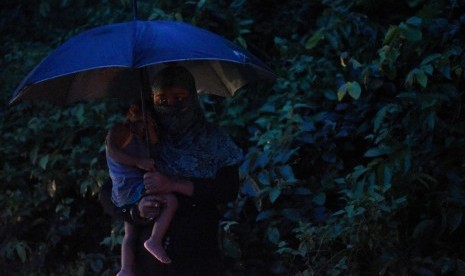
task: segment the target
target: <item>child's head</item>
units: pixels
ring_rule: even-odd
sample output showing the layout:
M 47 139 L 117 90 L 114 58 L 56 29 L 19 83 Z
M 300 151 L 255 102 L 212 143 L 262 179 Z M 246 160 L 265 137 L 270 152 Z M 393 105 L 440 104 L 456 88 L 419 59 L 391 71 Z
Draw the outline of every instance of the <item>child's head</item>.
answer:
M 142 137 L 145 135 L 145 128 L 146 124 L 144 121 L 144 114 L 142 106 L 142 101 L 140 99 L 132 101 L 129 107 L 126 112 L 126 124 L 128 125 L 132 132 Z M 152 145 L 158 142 L 158 137 L 155 131 L 156 125 L 152 117 L 151 116 L 152 112 L 149 112 L 148 105 L 146 104 L 145 112 L 147 113 L 147 123 L 153 130 L 153 132 L 149 131 L 150 141 Z
M 137 121 L 144 120 L 144 112 L 143 114 L 144 110 L 149 117 L 153 114 L 150 107 L 148 99 L 147 101 L 146 99 L 145 104 L 144 109 L 142 105 L 142 101 L 139 97 L 138 99 L 131 100 L 129 105 L 125 108 L 124 112 L 126 115 L 126 121 L 134 122 Z
M 131 103 L 127 111 L 127 120 L 131 122 L 135 122 L 138 121 L 143 120 L 143 116 L 141 100 L 139 99 L 140 100 L 136 100 Z

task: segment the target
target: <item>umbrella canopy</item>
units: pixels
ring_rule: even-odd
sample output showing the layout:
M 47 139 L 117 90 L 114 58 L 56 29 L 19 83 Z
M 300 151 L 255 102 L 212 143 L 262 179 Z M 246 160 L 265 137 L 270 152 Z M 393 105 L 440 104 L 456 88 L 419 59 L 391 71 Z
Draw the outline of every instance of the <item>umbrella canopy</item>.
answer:
M 186 23 L 174 21 L 143 21 L 135 20 L 130 22 L 107 25 L 88 30 L 70 39 L 55 50 L 48 56 L 26 77 L 13 94 L 9 104 L 14 104 L 23 100 L 37 99 L 50 101 L 60 104 L 65 104 L 104 97 L 112 97 L 127 99 L 138 97 L 140 89 L 140 79 L 139 68 L 145 68 L 149 78 L 162 68 L 173 63 L 187 67 L 195 77 L 198 92 L 230 97 L 240 88 L 253 81 L 264 80 L 274 80 L 275 76 L 266 64 L 243 48 L 213 33 Z

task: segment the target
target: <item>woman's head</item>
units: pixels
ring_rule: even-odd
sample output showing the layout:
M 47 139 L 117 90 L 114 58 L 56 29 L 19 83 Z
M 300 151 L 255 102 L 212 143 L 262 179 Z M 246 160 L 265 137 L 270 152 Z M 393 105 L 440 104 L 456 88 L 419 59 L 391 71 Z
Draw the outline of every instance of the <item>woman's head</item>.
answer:
M 186 133 L 190 129 L 199 124 L 203 123 L 204 119 L 198 99 L 196 89 L 194 77 L 186 68 L 179 66 L 170 66 L 163 69 L 156 74 L 152 82 L 152 94 L 154 110 L 156 117 L 161 127 L 170 134 L 175 135 Z
M 196 92 L 195 80 L 191 73 L 184 67 L 180 66 L 168 66 L 157 73 L 154 78 L 152 82 L 152 93 L 156 93 L 157 91 L 162 90 L 168 88 L 176 87 L 185 89 L 190 93 L 195 94 Z
M 175 66 L 162 69 L 155 77 L 152 87 L 153 104 L 155 115 L 160 131 L 160 143 L 153 150 L 152 155 L 155 159 L 156 166 L 159 171 L 166 174 L 180 177 L 213 178 L 219 168 L 238 163 L 242 157 L 241 152 L 225 132 L 211 124 L 207 124 L 198 100 L 194 78 L 186 68 Z

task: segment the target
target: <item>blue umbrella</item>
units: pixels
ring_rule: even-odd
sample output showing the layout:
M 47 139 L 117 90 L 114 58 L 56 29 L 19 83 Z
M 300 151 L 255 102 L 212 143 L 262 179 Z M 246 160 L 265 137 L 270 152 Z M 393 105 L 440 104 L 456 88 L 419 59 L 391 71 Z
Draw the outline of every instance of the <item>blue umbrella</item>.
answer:
M 171 63 L 187 67 L 195 77 L 198 92 L 231 97 L 238 89 L 251 82 L 262 80 L 274 80 L 275 76 L 266 64 L 246 50 L 216 34 L 183 22 L 171 21 L 145 21 L 135 20 L 130 22 L 107 25 L 88 30 L 70 39 L 52 52 L 26 77 L 13 94 L 9 104 L 14 104 L 24 100 L 45 100 L 61 104 L 66 104 L 104 97 L 113 97 L 128 99 L 136 97 L 141 89 L 140 71 L 144 71 L 147 81 L 159 70 Z

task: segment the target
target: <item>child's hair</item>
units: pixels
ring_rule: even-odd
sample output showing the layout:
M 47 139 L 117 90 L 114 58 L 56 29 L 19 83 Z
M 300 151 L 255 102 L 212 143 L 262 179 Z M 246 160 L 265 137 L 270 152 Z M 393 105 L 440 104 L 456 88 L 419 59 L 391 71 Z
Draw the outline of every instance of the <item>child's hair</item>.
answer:
M 136 105 L 141 111 L 142 109 L 142 101 L 140 97 L 134 99 L 132 99 L 125 103 L 122 103 L 120 110 L 120 114 L 127 116 L 129 108 L 133 105 Z M 149 112 L 147 113 L 151 113 L 151 107 L 150 102 L 147 98 L 145 101 L 145 110 Z
M 129 125 L 131 128 L 135 126 L 131 123 L 133 123 L 134 119 L 139 120 L 143 120 L 144 122 L 144 128 L 146 121 L 145 123 L 146 118 L 144 118 L 144 115 L 148 118 L 153 115 L 152 109 L 153 107 L 148 100 L 145 101 L 145 105 L 143 108 L 142 104 L 142 100 L 139 98 L 131 101 L 129 105 L 125 108 L 125 119 L 124 124 Z M 130 108 L 134 105 L 138 108 L 138 113 L 135 114 L 131 114 Z M 156 128 L 157 128 L 157 124 L 156 123 L 152 126 Z M 135 115 L 139 118 L 137 118 L 131 117 Z M 145 111 L 145 114 L 142 112 Z

